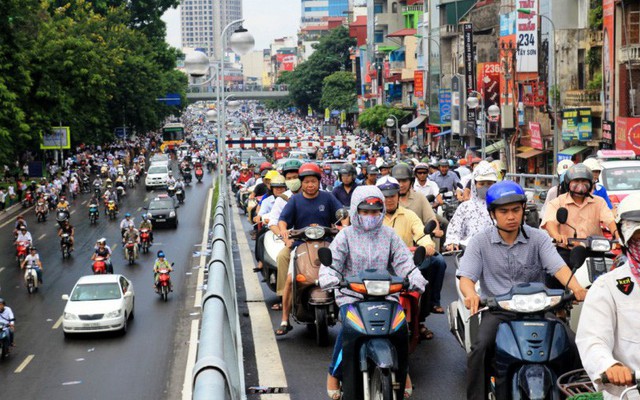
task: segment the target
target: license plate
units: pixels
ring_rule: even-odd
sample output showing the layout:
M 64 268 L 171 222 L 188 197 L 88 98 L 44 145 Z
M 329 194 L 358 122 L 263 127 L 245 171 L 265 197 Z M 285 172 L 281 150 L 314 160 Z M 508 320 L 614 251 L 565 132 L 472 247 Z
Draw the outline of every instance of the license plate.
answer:
M 99 323 L 95 322 L 91 323 L 88 323 L 87 326 L 93 328 L 99 327 L 100 325 Z
M 166 219 L 162 218 L 159 218 L 154 220 L 157 222 L 166 222 Z

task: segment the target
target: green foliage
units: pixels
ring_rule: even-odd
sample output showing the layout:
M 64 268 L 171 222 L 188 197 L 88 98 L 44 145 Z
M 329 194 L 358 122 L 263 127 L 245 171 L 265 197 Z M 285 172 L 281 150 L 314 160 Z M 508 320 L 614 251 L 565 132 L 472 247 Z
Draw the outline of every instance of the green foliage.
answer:
M 587 83 L 587 90 L 591 90 L 598 91 L 602 90 L 603 78 L 603 76 L 601 72 L 595 72 L 591 80 Z
M 590 6 L 588 14 L 588 25 L 591 30 L 602 30 L 603 24 L 603 13 L 602 0 L 592 0 Z
M 591 47 L 588 51 L 586 57 L 586 61 L 589 67 L 589 72 L 593 74 L 597 71 L 601 70 L 602 62 L 602 48 L 598 47 Z
M 324 77 L 323 84 L 322 95 L 320 105 L 322 109 L 328 108 L 331 110 L 349 110 L 356 102 L 357 97 L 356 92 L 356 83 L 354 75 L 351 72 L 341 71 L 332 74 L 325 78 Z
M 555 104 L 560 105 L 561 95 L 560 90 L 559 90 L 557 85 L 552 85 L 549 90 L 549 94 L 552 100 L 551 106 L 555 108 Z
M 321 38 L 318 44 L 314 45 L 315 51 L 308 60 L 300 64 L 287 78 L 291 97 L 295 105 L 301 110 L 306 110 L 310 104 L 313 109 L 319 109 L 322 96 L 323 84 L 325 78 L 337 71 L 351 71 L 351 65 L 349 48 L 356 44 L 355 39 L 349 37 L 349 31 L 344 27 L 340 27 L 331 31 L 328 35 Z
M 396 108 L 383 105 L 377 105 L 373 107 L 366 109 L 359 115 L 358 120 L 359 126 L 364 129 L 378 133 L 382 133 L 383 129 L 386 128 L 386 121 L 390 115 L 394 115 L 400 120 L 405 117 L 408 113 Z

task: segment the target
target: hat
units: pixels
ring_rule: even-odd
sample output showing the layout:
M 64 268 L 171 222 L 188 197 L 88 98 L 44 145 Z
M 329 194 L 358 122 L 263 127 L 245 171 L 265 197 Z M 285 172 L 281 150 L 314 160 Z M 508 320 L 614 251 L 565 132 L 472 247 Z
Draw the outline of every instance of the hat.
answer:
M 380 173 L 379 169 L 374 165 L 368 165 L 366 169 L 367 173 L 368 174 L 379 175 Z
M 397 179 L 390 176 L 385 176 L 377 181 L 376 185 L 382 192 L 385 197 L 393 196 L 399 193 L 400 188 L 399 183 Z
M 264 179 L 266 179 L 273 180 L 275 177 L 281 175 L 275 170 L 268 170 L 268 171 L 264 177 Z

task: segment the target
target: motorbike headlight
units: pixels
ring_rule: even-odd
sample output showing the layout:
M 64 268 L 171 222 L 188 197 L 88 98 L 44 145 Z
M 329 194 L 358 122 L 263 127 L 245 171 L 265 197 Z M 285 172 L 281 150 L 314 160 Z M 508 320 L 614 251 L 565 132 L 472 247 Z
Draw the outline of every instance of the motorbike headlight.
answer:
M 603 239 L 595 239 L 591 241 L 591 250 L 597 252 L 607 252 L 611 250 L 611 244 L 609 240 Z
M 364 284 L 368 294 L 374 296 L 385 296 L 389 294 L 390 290 L 390 281 L 366 280 L 365 279 Z
M 77 320 L 79 319 L 77 315 L 72 313 L 66 312 L 64 312 L 63 318 L 67 320 Z
M 105 314 L 104 317 L 107 318 L 115 318 L 119 317 L 122 313 L 122 310 L 119 309 L 119 310 L 112 311 Z
M 501 308 L 508 311 L 527 313 L 531 313 L 541 311 L 548 307 L 556 306 L 561 300 L 561 296 L 547 296 L 546 293 L 537 293 L 529 295 L 515 295 L 509 300 L 501 301 L 498 303 Z
M 172 210 L 169 214 L 169 217 L 172 218 L 176 216 L 176 213 L 173 211 Z
M 324 235 L 324 228 L 318 227 L 309 227 L 305 229 L 305 235 L 308 239 L 315 240 L 321 239 Z

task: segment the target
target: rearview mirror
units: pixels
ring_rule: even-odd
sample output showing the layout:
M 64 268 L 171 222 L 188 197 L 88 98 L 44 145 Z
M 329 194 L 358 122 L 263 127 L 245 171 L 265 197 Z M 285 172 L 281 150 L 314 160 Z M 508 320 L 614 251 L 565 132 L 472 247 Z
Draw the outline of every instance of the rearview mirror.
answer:
M 62 300 L 67 301 L 69 300 L 69 296 L 68 294 L 64 294 L 61 296 Z
M 332 253 L 330 249 L 326 247 L 321 247 L 323 248 L 318 249 L 318 255 L 322 265 L 329 267 L 332 265 Z
M 418 266 L 422 264 L 426 257 L 426 250 L 423 246 L 419 246 L 415 251 L 413 257 L 414 265 Z
M 349 216 L 349 212 L 347 208 L 341 208 L 336 211 L 335 216 L 336 220 L 342 220 L 348 217 Z
M 539 194 L 539 199 L 543 201 L 545 201 L 547 197 L 547 191 L 544 191 Z
M 425 236 L 426 235 L 430 235 L 437 227 L 437 224 L 435 220 L 429 220 L 425 226 L 424 231 Z
M 426 197 L 429 203 L 433 203 L 435 200 L 435 196 L 433 195 L 427 195 Z
M 568 211 L 566 208 L 562 207 L 558 209 L 556 213 L 556 220 L 561 224 L 566 224 L 568 219 Z
M 583 264 L 587 257 L 587 248 L 583 246 L 575 246 L 570 252 L 569 261 L 569 265 L 572 270 L 576 270 Z

